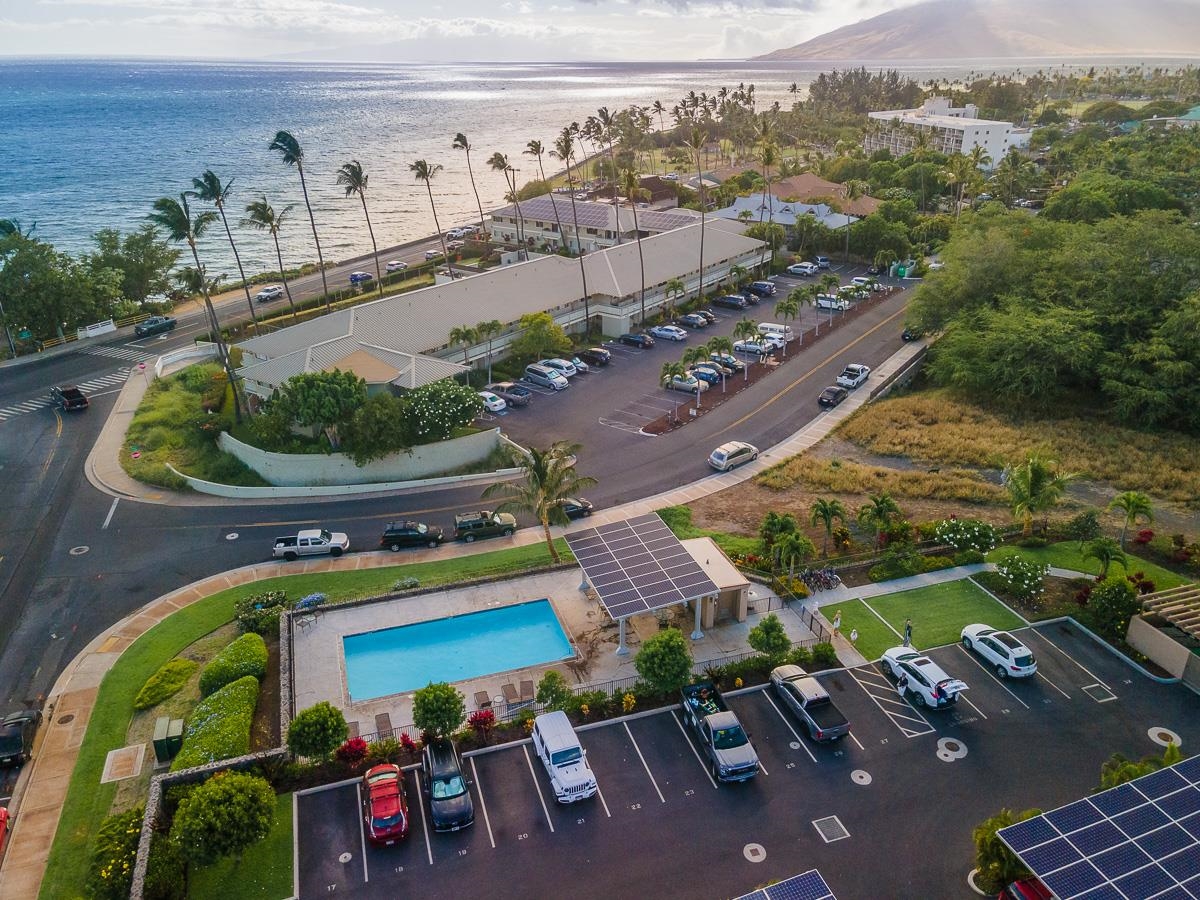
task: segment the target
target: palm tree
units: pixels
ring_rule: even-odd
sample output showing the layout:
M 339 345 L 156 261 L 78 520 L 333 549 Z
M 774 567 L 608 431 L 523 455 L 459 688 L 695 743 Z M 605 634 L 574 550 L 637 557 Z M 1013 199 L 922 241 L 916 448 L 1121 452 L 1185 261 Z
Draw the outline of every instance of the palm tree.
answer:
M 706 344 L 705 347 L 709 354 L 719 353 L 732 354 L 733 348 L 733 342 L 730 338 L 722 336 L 712 337 Z
M 360 199 L 372 243 L 379 295 L 383 297 L 383 283 L 379 262 L 377 246 L 369 216 L 366 198 L 368 176 L 363 170 L 361 163 L 357 160 L 351 160 L 339 169 L 336 178 L 336 184 L 343 187 L 347 198 L 357 194 Z
M 825 533 L 821 553 L 822 557 L 827 557 L 827 547 L 828 541 L 832 536 L 834 520 L 844 524 L 847 516 L 847 511 L 841 502 L 836 499 L 828 500 L 819 498 L 814 501 L 810 514 L 810 524 L 815 527 L 820 521 L 824 526 Z
M 322 253 L 311 204 L 307 191 L 303 165 L 304 159 L 304 152 L 298 141 L 290 132 L 280 130 L 267 149 L 277 151 L 286 166 L 295 166 L 299 174 L 304 198 L 310 221 L 318 256 L 318 265 L 321 277 L 326 310 L 330 311 L 331 307 Z
M 701 216 L 700 240 L 699 245 L 699 265 L 698 298 L 702 298 L 704 293 L 704 244 L 706 220 L 706 200 L 703 173 L 701 166 L 701 156 L 707 141 L 707 135 L 703 128 L 692 128 L 689 139 L 683 142 L 683 146 L 693 154 L 697 169 Z
M 822 292 L 820 284 L 810 284 L 805 286 L 797 288 L 801 295 L 801 302 L 814 308 L 815 314 L 815 327 L 814 331 L 815 337 L 819 337 L 820 318 L 819 311 L 816 307 L 817 298 Z
M 503 498 L 496 511 L 514 513 L 523 512 L 533 515 L 542 527 L 551 558 L 556 563 L 561 562 L 550 531 L 550 524 L 567 525 L 569 521 L 560 501 L 596 484 L 596 479 L 578 474 L 575 468 L 575 459 L 581 445 L 560 441 L 545 450 L 531 448 L 519 459 L 524 476 L 519 482 L 501 482 L 490 485 L 483 493 L 484 499 Z
M 527 145 L 527 149 L 522 152 L 526 155 L 536 158 L 542 182 L 546 184 L 551 201 L 561 245 L 565 248 L 565 239 L 563 232 L 561 220 L 558 213 L 553 190 L 546 178 L 543 162 L 544 148 L 540 140 L 530 140 Z
M 910 152 L 915 164 L 919 165 L 923 163 L 929 152 L 930 142 L 930 132 L 924 129 L 916 128 L 912 134 L 912 146 Z M 924 212 L 926 204 L 925 171 L 922 167 L 919 171 L 921 178 L 921 202 L 920 209 Z
M 478 337 L 486 340 L 488 347 L 487 353 L 488 367 L 488 382 L 492 382 L 492 344 L 493 338 L 502 333 L 504 329 L 503 323 L 494 319 L 478 323 L 475 327 L 475 331 Z
M 790 320 L 796 319 L 799 314 L 800 307 L 800 303 L 796 295 L 796 291 L 794 290 L 776 303 L 776 314 L 782 319 L 785 324 Z M 783 350 L 783 358 L 786 359 L 786 353 L 787 341 L 785 338 Z
M 217 214 L 212 211 L 200 212 L 193 219 L 189 204 L 189 192 L 182 192 L 178 201 L 167 196 L 156 200 L 153 205 L 154 211 L 147 218 L 164 229 L 170 241 L 187 243 L 191 251 L 200 285 L 202 298 L 210 321 L 219 357 L 233 391 L 236 422 L 241 423 L 241 407 L 236 377 L 203 274 L 204 270 L 198 255 L 197 241 L 217 218 Z
M 742 340 L 750 340 L 758 337 L 757 323 L 742 317 L 735 325 L 732 333 L 735 339 Z M 749 363 L 744 367 L 744 381 L 748 381 Z
M 748 274 L 747 270 L 739 264 L 733 264 L 727 272 L 734 290 L 739 290 L 746 279 Z M 749 213 L 749 211 L 743 210 L 743 212 Z
M 1064 494 L 1068 483 L 1079 476 L 1075 474 L 1065 474 L 1057 470 L 1057 463 L 1039 453 L 1033 453 L 1024 462 L 1006 467 L 1002 476 L 1002 482 L 1009 492 L 1010 504 L 1014 516 L 1023 521 L 1023 534 L 1027 536 L 1032 533 L 1033 519 L 1036 513 L 1051 510 Z
M 680 362 L 685 371 L 690 370 L 693 366 L 708 361 L 708 350 L 702 345 L 690 347 L 685 349 L 681 356 Z M 703 389 L 701 380 L 697 377 L 696 407 L 699 411 L 701 404 L 701 393 Z
M 465 151 L 468 168 L 469 176 L 480 216 L 480 230 L 481 237 L 486 237 L 485 220 L 483 211 L 473 174 L 470 157 L 471 146 L 466 135 L 460 132 L 456 134 L 452 144 L 452 149 Z
M 246 206 L 247 217 L 242 220 L 242 224 L 260 231 L 268 231 L 273 239 L 278 261 L 280 276 L 294 320 L 298 316 L 290 290 L 283 263 L 279 240 L 279 232 L 295 204 L 290 204 L 277 213 L 264 195 L 262 201 L 254 201 Z
M 1113 562 L 1117 562 L 1128 572 L 1128 559 L 1121 546 L 1117 541 L 1109 537 L 1103 536 L 1089 541 L 1082 554 L 1083 559 L 1095 559 L 1102 565 L 1098 578 L 1103 581 L 1107 577 L 1110 566 Z
M 550 151 L 551 156 L 561 161 L 565 166 L 571 205 L 577 256 L 578 256 L 585 309 L 585 337 L 589 333 L 590 319 L 590 307 L 583 248 L 580 238 L 572 170 L 574 155 L 574 138 L 569 126 L 564 128 L 556 140 L 554 150 Z M 564 235 L 564 246 L 566 241 Z
M 447 249 L 444 234 L 441 230 L 436 211 L 436 205 L 432 194 L 431 181 L 443 168 L 440 164 L 431 164 L 422 159 L 410 164 L 409 170 L 413 172 L 416 179 L 424 182 L 428 193 L 436 229 L 450 276 L 454 277 L 453 269 Z
M 232 186 L 232 179 L 223 185 L 217 175 L 210 170 L 206 170 L 199 178 L 193 178 L 194 189 L 191 193 L 198 199 L 213 204 L 217 209 L 233 252 L 247 303 L 249 307 L 255 332 L 258 333 L 258 321 L 250 291 L 225 212 L 225 203 Z
M 606 107 L 600 107 L 594 120 L 598 123 L 598 136 L 602 143 L 607 143 L 610 163 L 613 175 L 613 199 L 617 199 L 617 167 L 615 157 L 615 148 L 614 143 L 617 130 L 617 122 L 615 116 L 611 114 Z M 619 227 L 617 233 L 617 242 L 621 244 Z
M 1119 509 L 1125 514 L 1120 537 L 1119 548 L 1124 549 L 1127 529 L 1132 525 L 1136 525 L 1138 518 L 1144 519 L 1148 523 L 1152 523 L 1154 519 L 1152 500 L 1146 494 L 1136 491 L 1126 491 L 1114 497 L 1108 506 L 1109 510 Z
M 517 193 L 515 171 L 509 163 L 506 155 L 497 151 L 488 159 L 489 166 L 494 170 L 502 174 L 509 189 L 506 193 L 506 199 L 510 200 L 514 206 L 517 222 L 517 228 L 516 241 L 518 245 L 518 259 L 525 258 L 525 248 L 523 220 L 523 215 Z
M 775 565 L 780 568 L 787 567 L 789 578 L 794 579 L 796 562 L 803 562 L 815 554 L 815 547 L 808 537 L 797 531 L 782 533 L 774 542 L 772 548 L 772 554 Z
M 895 500 L 886 493 L 882 493 L 878 495 L 869 495 L 869 503 L 860 508 L 857 518 L 860 526 L 872 529 L 875 533 L 875 548 L 880 547 L 882 534 L 890 525 L 895 517 L 900 515 L 901 511 Z
M 848 205 L 866 194 L 870 187 L 868 182 L 857 179 L 851 179 L 844 185 L 845 189 L 843 200 L 844 205 Z M 848 263 L 849 244 L 851 229 L 849 220 L 845 225 L 844 263 Z M 844 213 L 849 218 L 848 213 Z
M 469 366 L 469 361 L 468 352 L 470 347 L 477 343 L 480 338 L 480 334 L 478 329 L 470 326 L 462 325 L 451 329 L 448 335 L 448 342 L 452 345 L 459 344 L 463 346 L 464 352 L 464 364 Z
M 678 278 L 672 278 L 665 283 L 664 288 L 664 295 L 666 302 L 664 309 L 664 317 L 671 320 L 674 316 L 676 301 L 686 293 L 686 287 L 683 281 Z
M 633 217 L 639 259 L 640 275 L 640 306 L 641 312 L 640 321 L 643 328 L 646 320 L 645 296 L 645 270 L 641 236 L 637 214 L 637 198 L 643 192 L 640 186 L 640 182 L 633 169 L 626 169 L 623 174 L 622 181 L 622 188 L 628 196 Z
M 660 383 L 665 386 L 669 384 L 671 379 L 677 376 L 682 377 L 687 373 L 681 361 L 668 361 L 663 364 L 660 370 Z

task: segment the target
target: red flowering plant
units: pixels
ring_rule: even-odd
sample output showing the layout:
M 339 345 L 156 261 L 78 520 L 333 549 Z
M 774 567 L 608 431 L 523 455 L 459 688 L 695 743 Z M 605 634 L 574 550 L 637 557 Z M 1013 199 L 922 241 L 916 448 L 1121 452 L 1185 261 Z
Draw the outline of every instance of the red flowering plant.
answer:
M 365 759 L 368 749 L 366 741 L 361 737 L 353 737 L 344 742 L 336 751 L 336 756 L 339 761 L 353 766 Z

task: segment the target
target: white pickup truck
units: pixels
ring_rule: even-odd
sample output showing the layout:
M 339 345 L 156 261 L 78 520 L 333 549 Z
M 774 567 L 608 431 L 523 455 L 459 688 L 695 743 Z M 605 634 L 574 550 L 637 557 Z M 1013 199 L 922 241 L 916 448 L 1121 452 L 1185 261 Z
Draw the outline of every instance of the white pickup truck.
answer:
M 303 556 L 308 556 L 329 554 L 336 557 L 349 550 L 349 540 L 345 533 L 332 533 L 323 529 L 300 530 L 296 535 L 275 538 L 272 557 L 291 561 Z

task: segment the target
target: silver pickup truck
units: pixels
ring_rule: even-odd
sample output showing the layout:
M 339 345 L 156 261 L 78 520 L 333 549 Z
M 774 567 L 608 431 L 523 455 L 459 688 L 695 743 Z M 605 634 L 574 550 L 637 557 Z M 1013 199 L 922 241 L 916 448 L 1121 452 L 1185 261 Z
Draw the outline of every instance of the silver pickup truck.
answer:
M 323 555 L 328 554 L 336 557 L 349 550 L 349 540 L 345 533 L 332 533 L 323 529 L 300 530 L 296 535 L 275 538 L 273 557 L 291 561 L 303 556 Z
M 712 682 L 701 682 L 682 687 L 681 706 L 684 720 L 692 730 L 709 761 L 713 777 L 720 782 L 745 781 L 756 776 L 759 770 L 759 761 L 756 753 L 735 713 L 731 711 Z

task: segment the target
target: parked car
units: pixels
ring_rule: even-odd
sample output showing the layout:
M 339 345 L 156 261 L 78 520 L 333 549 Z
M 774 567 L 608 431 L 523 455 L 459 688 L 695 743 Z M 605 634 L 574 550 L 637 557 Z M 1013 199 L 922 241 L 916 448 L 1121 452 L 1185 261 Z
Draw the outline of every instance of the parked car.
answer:
M 561 358 L 548 358 L 539 361 L 537 364 L 557 372 L 569 379 L 579 374 L 579 371 L 571 361 Z
M 373 280 L 373 276 L 367 272 L 355 271 L 350 274 L 349 278 L 350 284 L 362 284 Z
M 62 411 L 77 411 L 87 409 L 89 405 L 89 401 L 87 397 L 78 387 L 71 385 L 51 387 L 51 399 Z
M 474 824 L 473 801 L 468 788 L 468 783 L 464 777 L 457 749 L 450 739 L 437 739 L 426 742 L 422 755 L 422 761 L 432 826 L 435 832 L 455 832 Z
M 586 499 L 581 497 L 562 497 L 557 502 L 569 519 L 573 519 L 590 516 L 594 509 L 594 505 Z
M 385 270 L 390 273 L 392 273 L 406 270 L 409 266 L 406 262 L 398 260 L 387 261 L 385 266 Z
M 1014 882 L 1005 887 L 997 896 L 997 900 L 1054 900 L 1054 896 L 1046 886 L 1037 878 L 1032 875 Z
M 960 680 L 952 678 L 931 658 L 908 646 L 891 647 L 884 652 L 881 663 L 884 672 L 897 680 L 897 690 L 903 696 L 909 699 L 918 707 L 940 708 L 956 704 L 960 693 L 969 687 Z
M 767 341 L 766 337 L 760 337 L 758 341 L 741 340 L 734 342 L 733 347 L 735 352 L 761 356 L 769 354 L 775 349 L 775 345 Z
M 524 371 L 524 378 L 527 382 L 558 391 L 565 390 L 569 385 L 568 379 L 560 372 L 548 367 L 537 364 L 529 364 Z
M 556 800 L 560 803 L 570 803 L 594 796 L 598 791 L 598 784 L 586 758 L 586 754 L 565 712 L 554 711 L 537 716 L 533 721 L 531 739 L 534 752 L 542 763 L 550 780 Z
M 149 336 L 167 332 L 174 330 L 177 323 L 175 318 L 166 316 L 153 315 L 134 326 L 135 335 L 140 336 Z
M 737 295 L 724 295 L 711 300 L 713 306 L 738 310 L 743 310 L 749 305 L 744 297 Z
M 447 250 L 451 252 L 461 250 L 465 245 L 465 241 L 456 239 L 446 242 Z
M 866 274 L 869 276 L 878 276 L 882 274 L 883 269 L 884 268 L 876 265 L 870 265 L 866 270 Z
M 654 338 L 647 334 L 637 333 L 624 333 L 617 340 L 623 344 L 644 349 L 655 346 Z
M 427 261 L 440 258 L 444 255 L 440 249 L 431 248 L 426 250 L 424 254 L 424 257 Z
M 276 300 L 284 296 L 285 292 L 283 287 L 279 285 L 273 285 L 262 288 L 255 296 L 255 300 L 259 302 L 268 302 Z
M 683 721 L 692 731 L 708 760 L 708 766 L 714 778 L 720 782 L 745 781 L 756 776 L 760 767 L 757 754 L 735 712 L 730 710 L 715 684 L 709 680 L 684 686 L 681 690 L 681 709 Z
M 881 291 L 885 287 L 872 277 L 856 276 L 851 279 L 851 285 L 864 290 L 873 291 Z
M 845 400 L 848 395 L 847 389 L 839 386 L 831 386 L 824 389 L 817 399 L 820 406 L 828 408 L 836 407 L 840 403 Z
M 771 670 L 770 680 L 777 696 L 781 701 L 804 726 L 813 740 L 828 744 L 849 735 L 849 723 L 820 682 L 799 666 L 785 665 Z
M 408 807 L 403 785 L 403 774 L 399 766 L 388 762 L 370 768 L 363 776 L 362 791 L 367 838 L 373 845 L 386 846 L 407 838 L 409 831 Z
M 1029 677 L 1035 674 L 1037 670 L 1036 660 L 1031 650 L 1010 633 L 994 629 L 984 624 L 972 624 L 963 628 L 961 634 L 961 642 L 966 649 L 974 651 L 992 665 L 998 677 Z
M 499 513 L 488 510 L 480 510 L 455 515 L 455 537 L 470 544 L 480 537 L 511 536 L 516 530 L 516 518 L 508 513 Z
M 600 367 L 606 366 L 611 362 L 612 355 L 610 351 L 606 349 L 598 347 L 593 347 L 579 351 L 576 357 L 591 366 Z
M 490 391 L 484 390 L 477 393 L 482 400 L 485 408 L 488 412 L 497 413 L 506 411 L 507 407 L 506 401 L 502 398 Z
M 685 341 L 688 336 L 688 332 L 678 326 L 668 325 L 656 325 L 649 329 L 650 334 L 654 337 L 678 342 Z
M 699 309 L 694 311 L 694 314 L 704 317 L 709 324 L 715 324 L 719 319 L 711 310 L 705 309 Z
M 716 383 L 720 383 L 721 379 L 731 376 L 733 372 L 714 362 L 698 363 L 689 370 L 695 373 L 705 371 L 709 372 L 716 377 Z
M 689 374 L 687 375 L 674 375 L 663 379 L 662 384 L 665 389 L 696 393 L 698 391 L 703 392 L 707 390 L 710 385 Z
M 572 357 L 569 361 L 575 368 L 578 373 L 588 373 L 590 370 L 590 366 L 577 355 Z
M 770 297 L 777 293 L 777 287 L 773 282 L 767 281 L 754 281 L 745 289 L 750 293 L 762 297 Z
M 431 549 L 435 548 L 444 542 L 444 533 L 442 528 L 415 521 L 405 521 L 401 522 L 388 522 L 380 539 L 380 546 L 396 552 L 405 547 L 425 546 Z
M 686 370 L 688 374 L 711 386 L 720 384 L 722 380 L 722 375 L 714 370 L 705 367 L 697 366 Z
M 836 380 L 837 385 L 849 389 L 854 389 L 866 382 L 869 376 L 871 370 L 868 366 L 861 364 L 848 364 Z
M 714 449 L 708 458 L 709 465 L 719 471 L 728 471 L 740 465 L 758 458 L 759 452 L 754 445 L 740 441 L 729 441 Z
M 0 722 L 0 765 L 20 765 L 30 759 L 37 729 L 42 719 L 42 711 L 34 709 L 29 709 L 8 714 Z
M 746 364 L 729 353 L 717 352 L 710 353 L 710 359 L 735 373 L 743 371 Z
M 748 306 L 757 306 L 762 302 L 758 295 L 747 290 L 744 290 L 740 295 L 747 305 Z
M 816 299 L 815 304 L 815 308 L 819 309 L 845 311 L 850 310 L 850 303 L 847 298 L 825 294 L 819 294 Z
M 484 390 L 489 391 L 504 400 L 509 407 L 516 407 L 527 406 L 530 402 L 533 393 L 528 389 L 514 382 L 504 381 L 485 385 Z
M 708 328 L 709 322 L 707 318 L 697 313 L 689 313 L 680 317 L 679 322 L 680 325 L 698 329 Z
M 447 241 L 459 239 L 463 237 L 463 232 L 461 228 L 453 228 L 445 233 L 445 238 Z
M 818 270 L 817 264 L 810 262 L 800 262 L 788 266 L 786 271 L 791 275 L 805 277 L 814 275 Z
M 817 256 L 815 259 L 816 264 L 819 269 L 828 269 L 830 266 L 829 258 L 825 256 Z
M 348 537 L 345 533 L 336 533 L 321 529 L 304 529 L 293 535 L 276 537 L 273 547 L 273 557 L 293 561 L 302 556 L 329 555 L 337 558 L 350 549 Z

